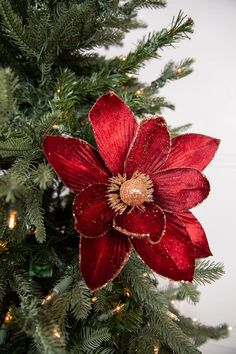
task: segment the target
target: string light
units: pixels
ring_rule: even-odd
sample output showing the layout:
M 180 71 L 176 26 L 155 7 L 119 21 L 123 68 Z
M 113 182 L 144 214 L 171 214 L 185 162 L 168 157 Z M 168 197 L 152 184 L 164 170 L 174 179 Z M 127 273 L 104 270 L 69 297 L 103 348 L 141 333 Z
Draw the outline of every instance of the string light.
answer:
M 95 296 L 94 296 L 91 298 L 91 302 L 95 303 L 97 301 L 97 297 Z
M 8 246 L 7 242 L 0 240 L 0 250 L 3 250 L 9 248 L 6 246 Z
M 41 303 L 42 305 L 46 305 L 53 301 L 56 298 L 61 294 L 65 292 L 72 283 L 73 281 L 73 277 L 69 275 L 70 276 L 65 276 L 49 293 L 42 301 Z
M 137 97 L 143 97 L 144 95 L 144 88 L 141 88 L 137 90 L 135 94 Z
M 9 216 L 7 221 L 8 227 L 11 231 L 12 230 L 16 227 L 17 223 L 17 211 L 12 209 L 11 211 L 10 209 Z
M 121 312 L 125 305 L 126 304 L 122 304 L 121 303 L 117 304 L 117 305 L 112 311 L 113 314 L 117 314 L 117 313 Z
M 52 330 L 52 335 L 57 338 L 58 338 L 58 339 L 62 337 L 62 334 L 59 327 L 56 325 L 55 325 Z
M 120 55 L 119 57 L 120 61 L 124 61 L 122 62 L 126 61 L 127 57 L 123 55 Z
M 131 294 L 130 289 L 128 288 L 124 288 L 124 291 L 123 292 L 126 297 L 130 298 Z
M 154 345 L 153 349 L 153 353 L 156 354 L 160 353 L 159 352 L 158 346 Z
M 179 76 L 181 76 L 183 74 L 184 70 L 182 68 L 178 68 L 176 71 L 176 75 Z
M 52 128 L 55 130 L 59 130 L 61 126 L 57 124 L 53 124 L 55 125 L 52 125 Z
M 57 296 L 58 298 L 58 293 L 55 291 L 50 292 L 44 299 L 43 299 L 41 303 L 42 305 L 46 305 L 53 301 Z
M 126 75 L 130 78 L 133 78 L 133 75 L 129 73 Z
M 198 321 L 198 319 L 194 317 L 193 319 L 192 317 L 192 322 L 196 324 Z
M 176 303 L 176 301 L 175 300 L 171 300 L 170 304 L 171 302 L 171 305 L 175 305 Z
M 143 277 L 148 277 L 148 273 L 143 273 Z
M 5 316 L 4 320 L 4 324 L 8 325 L 12 323 L 13 319 L 13 313 L 12 308 L 9 308 L 9 309 Z
M 166 313 L 169 318 L 173 320 L 179 321 L 179 318 L 173 313 L 169 311 L 166 312 Z
M 233 329 L 233 327 L 232 326 L 228 326 L 228 331 L 232 331 Z

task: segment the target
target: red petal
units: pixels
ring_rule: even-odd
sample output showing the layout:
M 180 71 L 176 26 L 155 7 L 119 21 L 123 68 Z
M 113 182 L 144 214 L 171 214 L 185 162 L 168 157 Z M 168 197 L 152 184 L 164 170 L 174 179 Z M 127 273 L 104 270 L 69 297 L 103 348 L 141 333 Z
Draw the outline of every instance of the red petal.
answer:
M 177 214 L 184 224 L 191 239 L 195 249 L 195 257 L 198 258 L 204 258 L 212 255 L 209 246 L 204 230 L 199 222 L 194 215 L 190 212 L 183 212 Z
M 144 173 L 151 174 L 156 173 L 162 164 L 166 161 L 170 148 L 170 137 L 167 128 L 165 120 L 161 117 L 154 117 L 142 121 L 140 125 L 133 143 L 127 156 L 125 164 L 125 171 L 129 177 L 136 171 L 139 171 Z
M 92 239 L 81 237 L 80 254 L 81 257 L 80 262 L 80 268 L 84 279 L 88 287 L 93 291 L 105 286 L 107 283 L 112 281 L 120 272 L 129 258 L 131 251 L 131 245 L 127 237 L 112 229 L 108 234 L 96 239 Z
M 113 227 L 120 232 L 125 234 L 129 236 L 140 237 L 148 237 L 153 242 L 159 241 L 165 232 L 165 215 L 161 209 L 156 205 L 152 203 L 145 203 L 145 211 L 141 211 L 136 208 L 131 211 L 130 213 L 126 213 L 121 215 L 117 215 L 113 220 Z
M 114 175 L 118 173 L 123 173 L 125 159 L 131 142 L 132 142 L 137 126 L 137 122 L 132 112 L 124 102 L 116 95 L 112 92 L 111 92 L 99 98 L 90 112 L 90 118 L 97 144 L 101 155 L 107 165 Z
M 76 222 L 75 227 L 77 231 L 87 237 L 92 237 L 90 238 L 101 236 L 107 232 L 111 228 L 112 224 L 112 220 L 115 214 L 114 210 L 108 205 L 106 193 L 107 193 L 107 186 L 102 184 L 95 184 L 88 187 L 76 196 L 73 206 L 73 211 Z
M 204 200 L 208 196 L 210 189 L 209 183 L 205 176 L 203 176 L 201 172 L 195 169 L 191 168 L 178 168 L 158 172 L 152 179 L 154 186 L 154 194 L 156 202 L 159 205 L 163 208 L 172 211 L 179 211 L 186 210 L 192 208 Z
M 185 228 L 181 221 L 174 215 L 170 214 L 166 214 L 166 233 L 158 244 L 152 244 L 146 240 L 141 240 L 136 238 L 132 238 L 131 241 L 136 251 L 147 265 L 156 272 L 164 276 L 174 280 L 181 280 L 192 281 L 194 272 L 194 265 L 195 255 L 193 245 Z
M 86 187 L 92 183 L 99 183 L 106 182 L 110 175 L 107 169 L 97 151 L 90 145 L 84 141 L 77 138 L 68 138 L 57 136 L 46 136 L 43 143 L 43 149 L 47 159 L 65 185 L 70 188 L 73 192 L 77 192 Z
M 213 158 L 219 146 L 220 140 L 211 137 L 198 134 L 184 134 L 173 138 L 170 153 L 166 162 L 160 169 L 166 169 L 180 167 L 191 167 L 196 168 L 202 171 L 210 162 Z

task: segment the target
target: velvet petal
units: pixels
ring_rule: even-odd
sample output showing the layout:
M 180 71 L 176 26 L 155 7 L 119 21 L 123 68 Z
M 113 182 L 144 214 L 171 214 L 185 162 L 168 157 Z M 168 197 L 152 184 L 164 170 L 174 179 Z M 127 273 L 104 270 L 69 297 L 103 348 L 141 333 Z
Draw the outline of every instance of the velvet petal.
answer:
M 191 239 L 194 246 L 195 252 L 195 257 L 198 258 L 204 258 L 212 255 L 209 246 L 203 227 L 201 225 L 194 215 L 190 212 L 183 212 L 177 214 L 184 224 Z
M 88 187 L 81 192 L 76 197 L 73 204 L 73 213 L 76 221 L 75 226 L 76 230 L 80 233 L 87 237 L 92 238 L 101 236 L 107 232 L 111 228 L 112 224 L 112 220 L 115 213 L 113 209 L 108 205 L 106 193 L 107 193 L 107 186 L 103 184 L 95 184 Z
M 139 171 L 151 175 L 157 172 L 160 167 L 167 159 L 170 148 L 170 137 L 167 128 L 165 120 L 161 117 L 152 118 L 146 119 L 141 122 L 134 141 L 127 156 L 125 163 L 125 171 L 130 178 L 134 172 Z
M 106 182 L 110 176 L 110 174 L 98 153 L 91 145 L 77 138 L 69 138 L 58 136 L 46 136 L 43 143 L 43 149 L 47 159 L 65 185 L 74 192 L 78 192 L 89 185 L 88 184 Z
M 220 140 L 215 138 L 198 134 L 191 134 L 184 134 L 173 138 L 172 143 L 171 150 L 167 160 L 161 169 L 167 169 L 179 167 L 191 167 L 196 168 L 202 171 L 210 162 L 213 158 L 219 146 Z
M 106 164 L 114 175 L 124 172 L 124 163 L 128 150 L 133 138 L 138 125 L 136 120 L 132 112 L 128 107 L 117 95 L 111 92 L 99 98 L 93 107 L 90 112 L 90 119 L 94 132 L 95 137 L 100 153 Z
M 173 214 L 166 214 L 166 233 L 158 244 L 152 244 L 146 240 L 142 240 L 137 238 L 132 238 L 131 242 L 136 251 L 145 263 L 156 272 L 164 276 L 177 281 L 183 280 L 188 281 L 192 281 L 194 272 L 194 265 L 195 255 L 193 246 L 190 238 L 182 222 Z
M 146 203 L 144 212 L 135 208 L 130 212 L 121 215 L 117 214 L 113 220 L 113 227 L 117 230 L 129 236 L 139 237 L 144 238 L 149 238 L 151 242 L 157 243 L 165 233 L 165 215 L 163 211 L 156 205 L 152 203 Z
M 123 268 L 129 257 L 131 252 L 131 245 L 127 237 L 127 236 L 121 234 L 115 230 L 112 230 L 100 238 L 94 239 L 85 238 L 81 235 L 80 254 L 80 268 L 84 279 L 88 287 L 93 291 L 98 289 L 104 286 L 115 278 Z
M 177 168 L 158 172 L 152 179 L 154 186 L 154 194 L 156 203 L 164 209 L 171 211 L 180 211 L 187 210 L 192 208 L 204 200 L 208 196 L 210 189 L 209 183 L 205 176 L 203 176 L 201 172 L 195 169 L 191 168 Z

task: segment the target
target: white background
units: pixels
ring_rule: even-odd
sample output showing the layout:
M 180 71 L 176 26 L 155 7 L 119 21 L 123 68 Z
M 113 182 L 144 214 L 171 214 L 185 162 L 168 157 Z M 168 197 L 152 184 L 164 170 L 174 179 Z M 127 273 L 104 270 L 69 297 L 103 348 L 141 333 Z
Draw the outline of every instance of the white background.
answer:
M 187 315 L 198 318 L 203 323 L 213 325 L 226 322 L 234 328 L 229 339 L 218 341 L 211 341 L 201 347 L 202 353 L 207 354 L 236 354 L 236 315 L 235 311 L 236 295 L 236 234 L 235 230 L 236 222 L 235 202 L 236 198 L 236 103 L 236 0 L 169 0 L 166 9 L 140 11 L 139 17 L 148 24 L 148 28 L 134 31 L 128 34 L 123 48 L 112 48 L 107 55 L 112 56 L 120 54 L 124 54 L 133 49 L 138 40 L 142 38 L 143 34 L 160 29 L 169 25 L 173 16 L 181 9 L 188 15 L 192 17 L 195 23 L 195 30 L 191 40 L 182 41 L 176 47 L 165 50 L 162 54 L 161 60 L 154 60 L 148 63 L 140 75 L 142 81 L 149 82 L 156 78 L 168 60 L 180 60 L 186 57 L 193 57 L 196 61 L 192 75 L 170 84 L 162 90 L 161 94 L 177 105 L 175 112 L 166 110 L 164 115 L 170 125 L 175 126 L 187 123 L 193 123 L 192 131 L 214 136 L 222 139 L 222 143 L 216 158 L 212 164 L 206 171 L 211 183 L 211 193 L 208 199 L 194 210 L 195 215 L 199 218 L 206 231 L 211 248 L 214 255 L 213 259 L 225 263 L 226 276 L 214 284 L 201 288 L 201 302 L 195 307 L 183 304 L 181 309 Z

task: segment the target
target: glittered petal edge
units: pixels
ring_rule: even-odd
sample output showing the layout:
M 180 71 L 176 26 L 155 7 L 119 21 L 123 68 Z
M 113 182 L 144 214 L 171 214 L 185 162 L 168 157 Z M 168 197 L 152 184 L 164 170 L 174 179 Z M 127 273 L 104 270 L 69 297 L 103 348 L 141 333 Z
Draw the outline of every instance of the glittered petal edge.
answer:
M 113 228 L 122 233 L 130 237 L 134 237 L 142 239 L 146 239 L 149 243 L 154 244 L 156 244 L 160 242 L 162 238 L 165 234 L 166 230 L 166 216 L 162 209 L 156 205 L 155 205 L 162 213 L 162 214 L 164 221 L 164 226 L 160 237 L 155 241 L 150 238 L 150 233 L 141 233 L 133 232 L 129 231 L 124 228 L 121 227 L 116 224 L 116 220 L 117 214 L 113 219 Z

